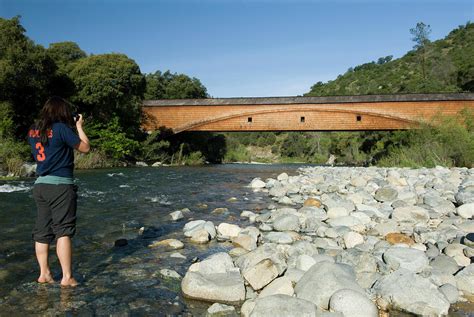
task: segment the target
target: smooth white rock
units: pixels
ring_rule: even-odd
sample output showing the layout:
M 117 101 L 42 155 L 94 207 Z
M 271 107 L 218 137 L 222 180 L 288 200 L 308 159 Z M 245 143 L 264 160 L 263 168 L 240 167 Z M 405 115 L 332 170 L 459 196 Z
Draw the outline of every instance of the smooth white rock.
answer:
M 458 207 L 457 206 L 456 212 L 458 215 L 465 219 L 469 219 L 473 218 L 474 214 L 474 203 L 466 203 L 468 204 L 464 204 Z
M 298 298 L 301 298 L 312 302 L 322 309 L 328 309 L 330 297 L 337 291 L 343 289 L 350 289 L 363 293 L 365 292 L 357 283 L 355 279 L 356 277 L 354 271 L 350 266 L 342 264 L 336 264 L 324 261 L 317 264 L 309 269 L 295 286 L 295 292 Z
M 317 310 L 315 305 L 308 301 L 290 296 L 286 295 L 273 295 L 255 299 L 255 305 L 249 316 L 252 317 L 316 317 Z
M 225 252 L 219 252 L 211 255 L 202 261 L 194 263 L 190 266 L 188 270 L 192 272 L 197 272 L 203 274 L 225 273 L 237 271 L 238 273 L 238 268 L 235 267 L 231 257 Z
M 238 226 L 234 224 L 222 223 L 220 223 L 217 228 L 217 232 L 221 237 L 230 238 L 230 239 L 238 236 L 242 229 Z
M 442 315 L 447 315 L 450 305 L 445 297 L 438 289 L 438 287 L 427 279 L 405 269 L 400 269 L 390 274 L 384 276 L 376 282 L 372 289 L 377 294 L 393 308 L 419 315 L 433 316 Z
M 209 307 L 207 311 L 206 317 L 229 317 L 233 316 L 237 317 L 237 314 L 234 306 L 226 305 L 219 303 L 215 303 Z
M 427 223 L 430 218 L 429 213 L 426 209 L 416 206 L 408 206 L 406 207 L 399 207 L 394 210 L 391 216 L 391 218 L 399 222 L 404 222 L 423 223 Z
M 410 248 L 394 246 L 385 251 L 383 255 L 384 260 L 392 269 L 396 270 L 400 268 L 403 268 L 416 273 L 420 272 L 424 269 L 428 267 L 429 261 L 424 252 L 422 251 Z
M 264 188 L 266 185 L 266 183 L 262 181 L 262 180 L 258 178 L 254 178 L 250 184 L 251 189 L 252 188 L 261 189 L 259 188 Z
M 327 213 L 327 217 L 331 219 L 337 218 L 340 217 L 349 216 L 350 212 L 350 211 L 343 207 L 332 207 L 328 209 Z
M 264 259 L 258 263 L 242 272 L 242 274 L 245 279 L 251 286 L 254 290 L 258 290 L 264 287 L 272 281 L 278 276 L 278 269 L 270 259 Z
M 448 284 L 444 284 L 439 287 L 439 291 L 445 296 L 448 301 L 452 304 L 456 303 L 459 299 L 459 292 L 456 286 L 455 286 L 451 284 L 447 283 Z
M 465 267 L 455 275 L 456 285 L 458 289 L 462 291 L 465 295 L 473 296 L 474 294 L 474 264 L 471 264 Z
M 316 262 L 314 258 L 308 255 L 304 254 L 303 254 L 299 256 L 298 257 L 296 261 L 296 269 L 303 270 L 301 271 L 306 271 L 310 269 Z
M 364 243 L 364 239 L 362 235 L 358 233 L 350 231 L 350 232 L 345 233 L 343 237 L 345 245 L 347 249 L 352 248 L 356 246 Z
M 175 271 L 170 269 L 161 269 L 160 272 L 161 275 L 165 277 L 179 279 L 181 279 L 181 275 Z
M 242 277 L 239 272 L 224 273 L 208 274 L 204 275 L 196 272 L 192 272 L 188 271 L 182 281 L 181 285 L 181 289 L 185 297 L 200 300 L 229 303 L 239 303 L 245 301 L 245 286 Z
M 349 289 L 343 289 L 334 293 L 331 297 L 329 302 L 329 306 L 330 310 L 334 312 L 338 312 L 342 313 L 346 317 L 378 317 L 378 310 L 376 306 L 366 295 L 356 291 Z
M 293 296 L 294 292 L 294 290 L 292 282 L 290 278 L 284 276 L 275 279 L 262 290 L 259 295 L 258 298 L 279 294 Z
M 180 210 L 176 210 L 178 211 L 175 211 L 171 213 L 170 214 L 171 217 L 173 221 L 176 221 L 184 218 L 183 212 Z

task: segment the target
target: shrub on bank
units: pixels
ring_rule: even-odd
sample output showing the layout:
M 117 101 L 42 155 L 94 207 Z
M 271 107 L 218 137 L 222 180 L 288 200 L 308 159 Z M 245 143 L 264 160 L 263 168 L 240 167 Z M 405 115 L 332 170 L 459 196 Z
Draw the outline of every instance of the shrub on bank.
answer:
M 76 153 L 74 162 L 77 169 L 88 169 L 103 168 L 119 166 L 120 162 L 117 160 L 108 157 L 102 152 L 94 150 L 86 154 L 80 153 Z
M 433 167 L 437 165 L 451 167 L 455 166 L 464 167 L 474 167 L 474 124 L 474 114 L 464 111 L 456 117 L 437 117 L 431 125 L 427 125 L 418 130 L 411 130 L 406 132 L 406 145 L 391 148 L 387 155 L 378 161 L 378 165 L 382 166 L 419 167 Z
M 228 148 L 226 153 L 225 154 L 224 159 L 224 163 L 241 162 L 250 162 L 251 160 L 251 156 L 247 149 L 244 145 L 240 144 L 235 144 L 237 145 Z
M 18 177 L 21 173 L 21 168 L 25 161 L 31 161 L 31 157 L 29 145 L 25 142 L 20 142 L 13 139 L 4 139 L 0 141 L 0 167 L 3 167 L 7 173 Z
M 182 164 L 189 166 L 195 166 L 202 165 L 205 163 L 205 159 L 203 155 L 200 151 L 195 151 L 197 152 L 192 152 L 188 155 L 183 158 Z

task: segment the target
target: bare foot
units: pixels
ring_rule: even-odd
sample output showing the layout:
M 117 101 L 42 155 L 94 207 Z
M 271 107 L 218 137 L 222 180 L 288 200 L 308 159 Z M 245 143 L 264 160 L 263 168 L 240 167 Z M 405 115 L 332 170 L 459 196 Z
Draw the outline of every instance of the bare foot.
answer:
M 63 278 L 61 281 L 61 287 L 76 287 L 78 284 L 78 282 L 72 277 L 67 279 Z
M 47 273 L 49 274 L 42 275 L 37 279 L 38 283 L 45 283 L 50 284 L 55 283 L 54 279 L 52 278 L 51 273 Z

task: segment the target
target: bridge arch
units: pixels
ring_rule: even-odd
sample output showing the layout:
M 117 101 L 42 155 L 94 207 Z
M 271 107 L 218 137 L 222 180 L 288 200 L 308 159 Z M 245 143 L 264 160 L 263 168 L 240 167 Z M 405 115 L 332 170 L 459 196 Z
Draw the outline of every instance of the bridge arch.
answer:
M 271 110 L 263 110 L 251 111 L 238 114 L 225 115 L 191 122 L 186 125 L 178 127 L 172 130 L 176 133 L 195 130 L 200 130 L 200 128 L 214 124 L 227 121 L 233 119 L 240 119 L 252 118 L 255 116 L 267 114 L 280 114 L 282 115 L 296 113 L 296 114 L 305 113 L 313 113 L 316 115 L 323 113 L 332 114 L 334 117 L 341 118 L 341 114 L 352 115 L 357 121 L 357 116 L 360 116 L 364 118 L 369 117 L 383 119 L 397 122 L 399 124 L 408 127 L 414 127 L 420 124 L 420 119 L 416 120 L 393 115 L 373 113 L 375 112 L 337 109 L 316 109 L 307 107 L 309 108 L 299 108 L 296 110 L 281 109 Z M 310 126 L 304 129 L 300 128 L 300 130 L 312 130 Z M 278 130 L 277 126 L 274 130 Z M 240 120 L 243 122 L 246 120 Z

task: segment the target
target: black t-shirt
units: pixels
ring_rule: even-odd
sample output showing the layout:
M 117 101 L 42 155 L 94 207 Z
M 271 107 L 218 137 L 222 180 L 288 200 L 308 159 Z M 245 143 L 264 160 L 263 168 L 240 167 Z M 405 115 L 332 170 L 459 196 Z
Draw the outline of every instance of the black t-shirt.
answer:
M 31 147 L 33 156 L 37 163 L 37 168 L 36 173 L 40 176 L 44 176 L 48 175 L 73 178 L 74 160 L 74 150 L 80 142 L 80 138 L 78 136 L 67 124 L 57 122 L 53 124 L 51 129 L 48 133 L 48 144 L 43 146 L 40 141 L 39 130 L 33 127 L 29 132 L 28 136 L 28 140 Z

